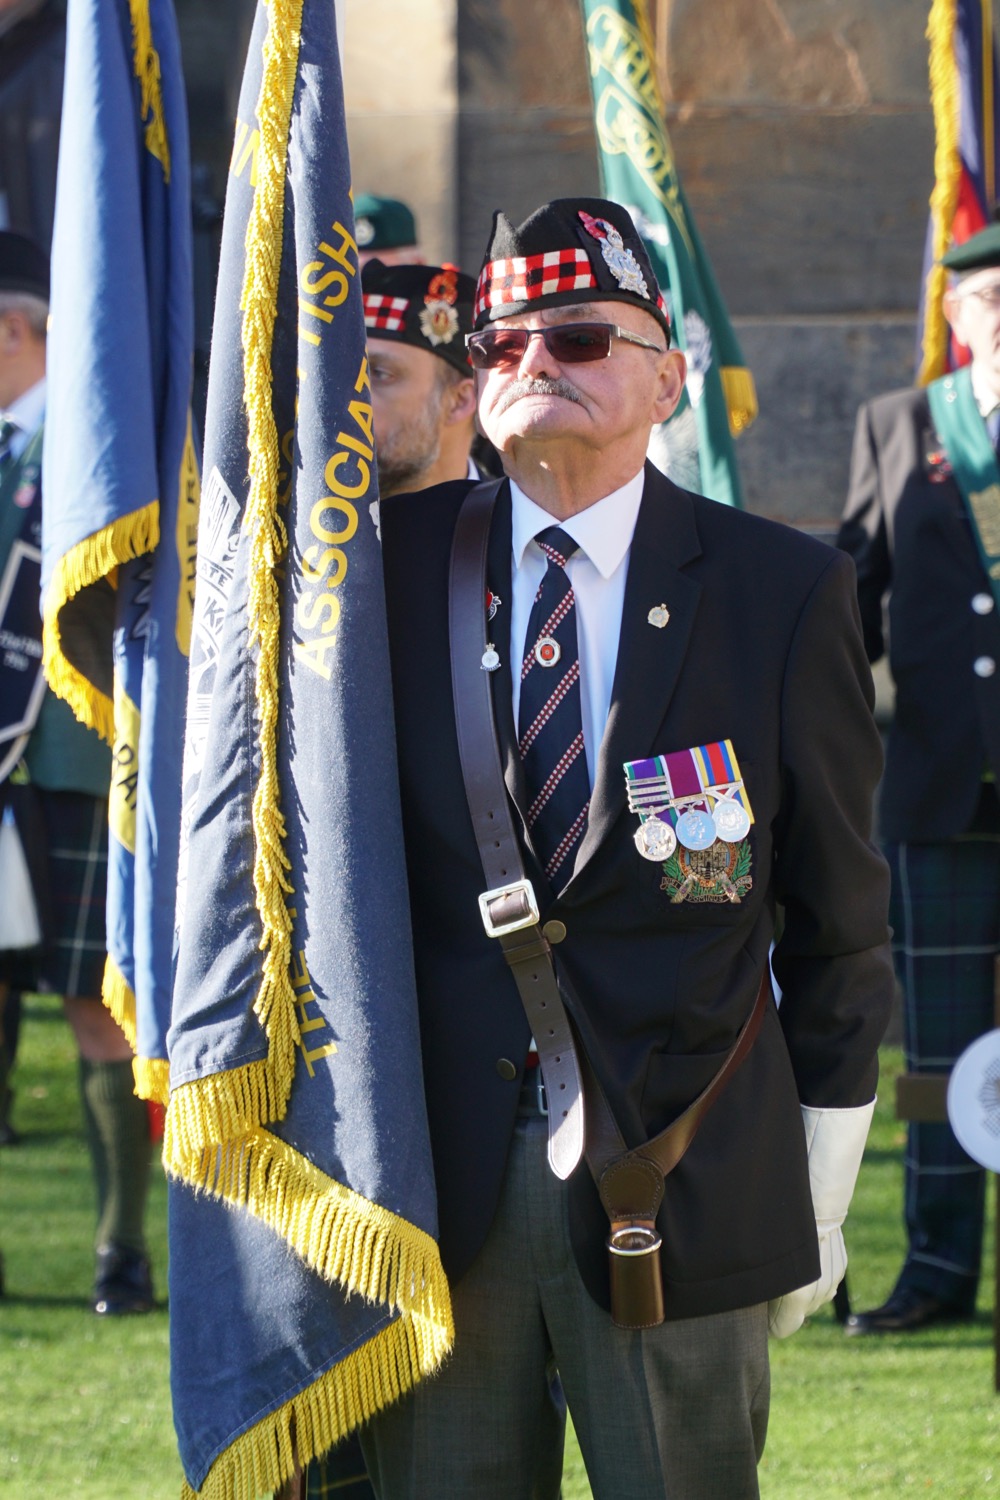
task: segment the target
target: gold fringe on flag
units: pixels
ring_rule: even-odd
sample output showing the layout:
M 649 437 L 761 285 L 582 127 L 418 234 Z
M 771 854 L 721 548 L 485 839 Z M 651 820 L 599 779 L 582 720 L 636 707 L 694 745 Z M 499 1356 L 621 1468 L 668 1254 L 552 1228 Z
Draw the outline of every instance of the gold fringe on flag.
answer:
M 303 1466 L 329 1449 L 367 1419 L 408 1392 L 419 1377 L 435 1370 L 452 1342 L 437 1317 L 420 1312 L 392 1324 L 287 1403 L 262 1420 L 219 1454 L 199 1491 L 183 1484 L 182 1500 L 256 1500 L 260 1495 L 277 1490 L 293 1473 L 296 1463 Z
M 134 1053 L 138 1053 L 136 1007 L 135 994 L 109 955 L 105 965 L 102 987 L 102 1001 L 125 1035 Z M 142 1099 L 155 1101 L 166 1105 L 169 1097 L 169 1064 L 166 1059 L 144 1058 L 137 1055 L 133 1059 L 133 1071 L 136 1095 Z
M 155 1058 L 145 1058 L 136 1056 L 133 1060 L 134 1093 L 141 1099 L 154 1102 L 166 1106 L 169 1099 L 169 1063 L 167 1059 Z
M 335 1281 L 352 1294 L 405 1313 L 421 1309 L 450 1329 L 450 1302 L 436 1241 L 418 1227 L 328 1176 L 280 1138 L 260 1128 L 219 1145 L 206 1145 L 195 1159 L 188 1159 L 184 1179 L 192 1186 L 247 1212 L 270 1228 L 325 1280 Z M 164 1159 L 177 1158 L 176 1118 L 172 1109 L 167 1118 Z
M 60 618 L 61 610 L 84 589 L 105 578 L 112 578 L 117 566 L 151 551 L 158 545 L 160 532 L 159 501 L 153 500 L 138 510 L 116 520 L 76 545 L 58 561 L 44 601 L 43 628 L 43 670 L 49 686 L 70 705 L 79 721 L 96 730 L 110 746 L 114 741 L 114 708 L 112 698 L 95 687 L 70 660 L 63 647 Z
M 106 960 L 102 986 L 102 999 L 105 1006 L 125 1035 L 134 1053 L 137 1049 L 137 1027 L 135 994 L 110 956 Z
M 926 32 L 930 45 L 929 66 L 931 100 L 935 130 L 935 182 L 929 199 L 932 222 L 932 264 L 927 274 L 924 291 L 924 328 L 918 384 L 926 385 L 944 373 L 948 346 L 948 327 L 943 310 L 943 300 L 947 285 L 947 270 L 938 263 L 949 248 L 950 231 L 958 201 L 961 177 L 961 162 L 959 154 L 959 112 L 960 90 L 958 66 L 954 48 L 957 19 L 957 0 L 933 0 Z
M 296 1460 L 302 1464 L 319 1455 L 436 1369 L 452 1346 L 454 1333 L 449 1291 L 436 1242 L 419 1228 L 327 1176 L 280 1138 L 259 1128 L 240 1136 L 234 1133 L 240 1119 L 261 1107 L 253 1092 L 266 1081 L 241 1069 L 218 1078 L 216 1120 L 194 1119 L 195 1139 L 178 1140 L 178 1092 L 171 1094 L 164 1144 L 164 1163 L 185 1162 L 181 1175 L 190 1184 L 248 1212 L 272 1229 L 320 1276 L 399 1315 L 392 1325 L 237 1439 L 215 1462 L 198 1495 L 204 1500 L 251 1500 L 289 1478 Z M 220 1145 L 203 1145 L 206 1122 Z M 196 1494 L 185 1485 L 184 1496 Z
M 758 403 L 754 379 L 750 370 L 744 367 L 720 367 L 720 376 L 723 392 L 726 402 L 731 436 L 737 437 L 754 422 L 759 413 Z

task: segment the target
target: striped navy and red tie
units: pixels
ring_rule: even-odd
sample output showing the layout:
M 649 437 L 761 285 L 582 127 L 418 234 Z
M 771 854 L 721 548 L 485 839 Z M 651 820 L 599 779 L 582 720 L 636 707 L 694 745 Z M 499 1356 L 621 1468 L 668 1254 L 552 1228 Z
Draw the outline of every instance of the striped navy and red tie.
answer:
M 549 527 L 535 538 L 549 562 L 529 616 L 521 674 L 518 734 L 528 796 L 528 824 L 532 840 L 550 883 L 558 890 L 567 883 L 587 819 L 590 789 L 583 738 L 575 598 L 565 566 L 579 545 L 559 527 Z

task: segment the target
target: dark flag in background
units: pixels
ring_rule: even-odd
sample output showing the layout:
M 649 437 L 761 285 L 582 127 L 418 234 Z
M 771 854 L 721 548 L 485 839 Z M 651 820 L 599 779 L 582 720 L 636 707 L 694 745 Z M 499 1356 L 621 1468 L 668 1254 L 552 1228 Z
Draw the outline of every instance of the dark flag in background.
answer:
M 44 458 L 43 551 L 44 666 L 49 683 L 113 747 L 108 892 L 108 958 L 103 997 L 136 1049 L 137 1092 L 165 1101 L 184 704 L 192 606 L 199 481 L 190 423 L 193 333 L 189 170 L 186 107 L 172 0 L 70 0 L 54 229 Z
M 942 307 L 949 274 L 938 262 L 949 249 L 963 242 L 991 221 L 997 202 L 998 133 L 996 108 L 997 70 L 991 0 L 933 0 L 928 20 L 930 89 L 935 131 L 934 187 L 931 193 L 918 326 L 917 383 L 926 384 L 969 361 L 968 351 L 951 337 Z
M 731 505 L 741 504 L 739 478 L 732 438 L 749 426 L 757 414 L 756 393 L 679 180 L 656 78 L 653 44 L 644 0 L 582 0 L 604 194 L 627 208 L 643 238 L 669 310 L 676 341 L 688 358 L 686 394 L 673 417 L 654 433 L 650 455 L 677 482 Z
M 435 1369 L 452 1342 L 450 1302 L 436 1244 L 436 1208 L 424 1103 L 395 756 L 380 551 L 369 509 L 377 497 L 369 381 L 332 0 L 260 0 L 250 43 L 229 176 L 211 361 L 184 772 L 181 872 L 165 1159 L 170 1173 L 171 1362 L 175 1420 L 187 1482 L 201 1495 L 253 1500 Z

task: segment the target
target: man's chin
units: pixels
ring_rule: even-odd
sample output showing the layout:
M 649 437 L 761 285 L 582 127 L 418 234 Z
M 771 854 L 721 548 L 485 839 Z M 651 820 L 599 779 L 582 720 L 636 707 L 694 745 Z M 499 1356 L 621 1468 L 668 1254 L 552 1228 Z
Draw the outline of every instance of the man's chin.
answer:
M 528 437 L 534 435 L 551 434 L 566 427 L 570 419 L 570 414 L 577 404 L 563 397 L 545 393 L 521 396 L 495 417 L 496 431 L 506 437 Z M 497 439 L 493 438 L 494 443 L 498 446 Z

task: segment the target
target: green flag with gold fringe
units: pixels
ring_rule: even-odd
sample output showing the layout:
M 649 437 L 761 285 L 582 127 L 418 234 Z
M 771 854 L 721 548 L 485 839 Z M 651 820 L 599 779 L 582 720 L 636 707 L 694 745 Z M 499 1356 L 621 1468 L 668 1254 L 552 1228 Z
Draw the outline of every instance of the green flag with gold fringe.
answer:
M 582 0 L 600 163 L 605 195 L 626 207 L 645 242 L 671 317 L 676 343 L 687 354 L 688 372 L 685 394 L 675 415 L 654 433 L 649 456 L 677 482 L 728 504 L 741 505 L 741 491 L 733 441 L 757 416 L 756 393 L 682 188 L 668 134 L 655 70 L 654 47 L 644 0 Z
M 171 1362 L 174 1415 L 189 1494 L 244 1500 L 266 1493 L 437 1367 L 452 1342 L 450 1301 L 436 1242 L 436 1206 L 424 1101 L 393 730 L 380 549 L 369 507 L 377 500 L 369 377 L 332 0 L 260 0 L 251 37 L 230 167 L 211 359 L 184 768 L 181 871 L 165 1158 L 169 1173 Z

